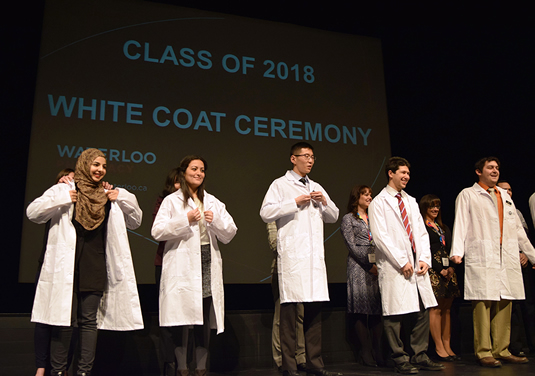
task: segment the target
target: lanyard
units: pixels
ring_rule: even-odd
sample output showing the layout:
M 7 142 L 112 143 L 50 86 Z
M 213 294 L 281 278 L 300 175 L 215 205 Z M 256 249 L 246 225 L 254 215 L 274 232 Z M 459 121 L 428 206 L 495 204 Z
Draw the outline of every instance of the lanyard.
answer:
M 440 240 L 440 241 L 444 247 L 445 245 L 445 236 L 444 232 L 438 224 L 438 223 L 435 222 L 434 224 L 436 227 L 436 229 L 434 228 L 432 223 L 429 221 L 427 221 L 427 225 L 432 228 L 433 228 L 433 230 L 439 234 Z
M 372 235 L 369 224 L 369 218 L 367 214 L 366 215 L 366 220 L 365 222 L 364 220 L 360 214 L 360 213 L 357 212 L 357 214 L 358 218 L 362 220 L 366 223 L 368 231 L 368 235 L 370 244 L 373 244 L 373 240 Z

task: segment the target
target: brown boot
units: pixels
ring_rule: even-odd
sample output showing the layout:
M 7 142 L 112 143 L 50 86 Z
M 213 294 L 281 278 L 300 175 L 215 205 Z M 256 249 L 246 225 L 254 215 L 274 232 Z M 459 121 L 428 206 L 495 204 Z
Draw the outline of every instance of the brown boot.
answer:
M 187 369 L 183 370 L 177 370 L 176 375 L 179 376 L 189 376 L 189 370 Z
M 195 369 L 195 376 L 206 376 L 207 374 L 207 373 L 206 369 Z

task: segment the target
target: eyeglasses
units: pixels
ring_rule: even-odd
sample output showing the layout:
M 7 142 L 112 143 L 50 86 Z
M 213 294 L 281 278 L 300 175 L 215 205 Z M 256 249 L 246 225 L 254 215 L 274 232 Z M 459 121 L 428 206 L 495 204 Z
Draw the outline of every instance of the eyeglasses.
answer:
M 439 205 L 431 205 L 429 208 L 431 209 L 436 208 L 440 210 L 441 208 L 441 206 Z
M 304 154 L 300 154 L 302 155 L 295 155 L 293 156 L 300 157 L 304 157 L 307 161 L 311 159 L 314 161 L 318 160 L 317 159 L 314 155 Z

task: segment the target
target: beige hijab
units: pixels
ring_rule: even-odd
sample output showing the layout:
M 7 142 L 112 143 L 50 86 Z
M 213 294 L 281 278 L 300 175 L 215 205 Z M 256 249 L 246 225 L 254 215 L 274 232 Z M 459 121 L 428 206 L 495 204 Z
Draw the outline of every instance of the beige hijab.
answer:
M 105 157 L 104 153 L 97 149 L 86 149 L 79 157 L 77 161 L 74 180 L 76 184 L 78 192 L 78 197 L 76 205 L 75 219 L 87 230 L 94 230 L 102 223 L 105 218 L 105 206 L 108 200 L 103 188 L 102 181 L 95 183 L 90 174 L 90 166 L 97 157 Z

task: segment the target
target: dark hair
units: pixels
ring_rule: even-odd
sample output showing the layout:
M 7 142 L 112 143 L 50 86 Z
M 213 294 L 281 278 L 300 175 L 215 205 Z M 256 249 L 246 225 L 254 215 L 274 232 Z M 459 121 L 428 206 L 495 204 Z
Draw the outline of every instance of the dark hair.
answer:
M 68 168 L 64 168 L 66 169 L 61 170 L 58 174 L 55 181 L 55 184 L 57 184 L 61 178 L 75 172 L 74 169 Z
M 296 155 L 294 154 L 300 152 L 301 149 L 306 148 L 311 149 L 313 152 L 314 148 L 311 145 L 305 142 L 298 142 L 291 147 L 291 151 L 290 155 Z
M 484 167 L 487 162 L 490 162 L 495 161 L 497 164 L 499 169 L 500 165 L 500 162 L 498 158 L 490 156 L 491 157 L 485 157 L 479 160 L 475 163 L 475 170 L 482 172 Z
M 366 185 L 355 185 L 352 189 L 350 193 L 348 202 L 347 207 L 347 213 L 352 213 L 355 217 L 357 216 L 359 199 L 361 195 L 365 193 L 369 190 L 371 194 L 373 192 L 372 191 L 370 187 Z
M 175 184 L 178 180 L 179 168 L 173 168 L 168 174 L 161 194 L 160 195 L 161 198 L 164 198 L 170 194 L 176 191 Z
M 204 166 L 204 171 L 206 172 L 208 168 L 207 163 L 202 157 L 194 155 L 188 155 L 182 159 L 178 168 L 179 171 L 177 181 L 180 185 L 183 194 L 184 200 L 184 206 L 187 207 L 187 202 L 189 198 L 193 198 L 193 194 L 190 189 L 186 182 L 185 177 L 185 172 L 191 162 L 195 160 L 199 160 L 203 162 Z M 197 196 L 201 202 L 202 200 L 203 202 L 204 194 L 205 179 L 197 189 Z
M 420 211 L 423 218 L 425 222 L 425 220 L 427 213 L 427 211 L 430 207 L 435 206 L 440 206 L 441 202 L 440 198 L 437 196 L 433 194 L 428 194 L 424 196 L 420 199 L 419 205 Z M 436 220 L 436 221 L 441 228 L 445 228 L 444 227 L 441 216 L 442 211 L 440 207 Z
M 389 173 L 389 171 L 391 171 L 395 174 L 397 170 L 398 170 L 400 166 L 405 166 L 409 168 L 410 170 L 410 164 L 405 158 L 399 157 L 391 157 L 388 161 L 387 165 L 385 167 L 385 171 L 388 182 L 390 180 Z

